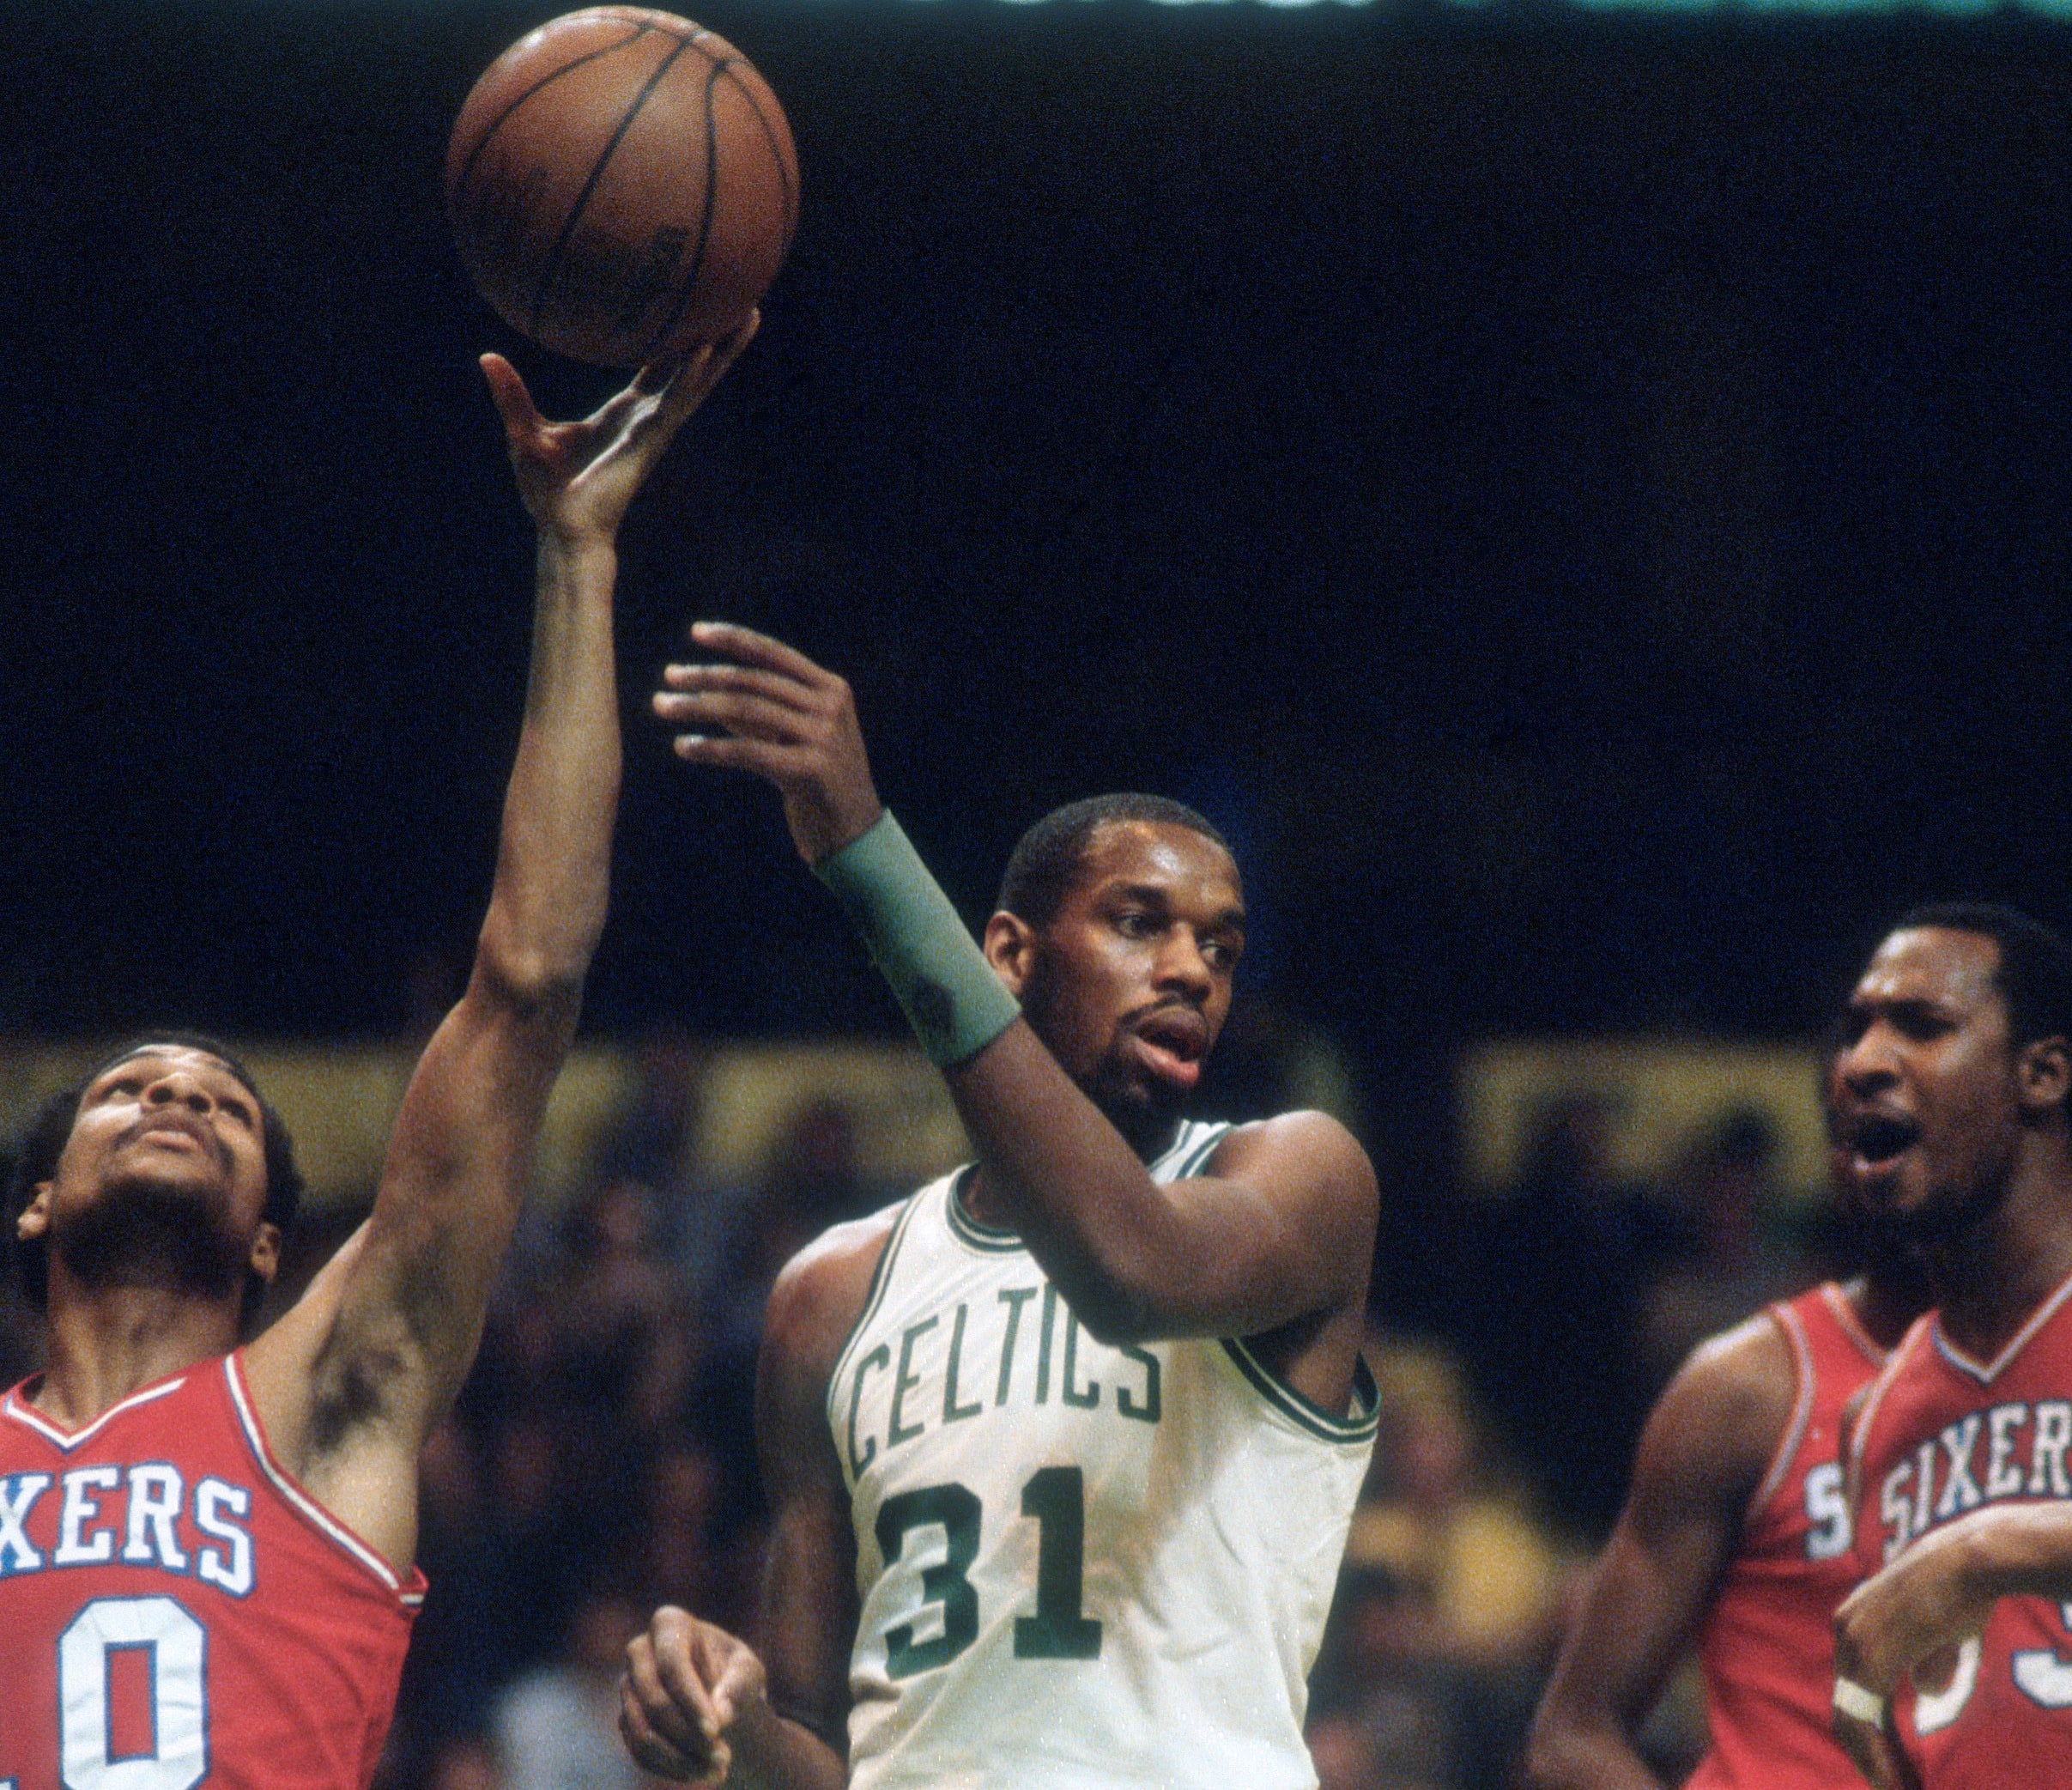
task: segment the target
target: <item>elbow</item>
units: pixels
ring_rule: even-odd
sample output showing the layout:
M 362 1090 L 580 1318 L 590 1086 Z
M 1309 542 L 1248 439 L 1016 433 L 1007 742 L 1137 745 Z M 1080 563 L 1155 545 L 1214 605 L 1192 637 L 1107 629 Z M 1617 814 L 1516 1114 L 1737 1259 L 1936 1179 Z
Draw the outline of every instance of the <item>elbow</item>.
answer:
M 485 930 L 475 963 L 474 989 L 502 1010 L 528 1025 L 548 1030 L 573 1032 L 579 1011 L 588 957 L 516 946 L 495 937 L 494 928 Z

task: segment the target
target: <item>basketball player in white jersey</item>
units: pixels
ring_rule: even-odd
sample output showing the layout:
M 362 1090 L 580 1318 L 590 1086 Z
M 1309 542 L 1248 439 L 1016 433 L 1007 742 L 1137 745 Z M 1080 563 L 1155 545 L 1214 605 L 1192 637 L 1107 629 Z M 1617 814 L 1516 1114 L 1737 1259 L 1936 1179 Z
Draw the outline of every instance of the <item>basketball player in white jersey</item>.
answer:
M 1335 1120 L 1308 1111 L 1232 1129 L 1180 1118 L 1227 1012 L 1245 923 L 1237 866 L 1208 822 L 1154 797 L 1098 798 L 1039 822 L 1015 851 L 981 954 L 875 793 L 848 687 L 785 645 L 734 626 L 700 624 L 692 636 L 709 662 L 670 667 L 655 705 L 688 762 L 754 771 L 779 787 L 797 849 L 848 908 L 954 1094 L 978 1159 L 885 1213 L 833 1230 L 787 1265 L 771 1297 L 756 1394 L 759 1445 L 775 1518 L 756 1648 L 681 1610 L 663 1609 L 629 1650 L 622 1726 L 641 1763 L 673 1777 L 791 1790 L 995 1785 L 1306 1790 L 1317 1783 L 1302 1738 L 1306 1684 L 1374 1429 L 1374 1386 L 1358 1355 L 1377 1220 L 1377 1184 L 1365 1154 Z

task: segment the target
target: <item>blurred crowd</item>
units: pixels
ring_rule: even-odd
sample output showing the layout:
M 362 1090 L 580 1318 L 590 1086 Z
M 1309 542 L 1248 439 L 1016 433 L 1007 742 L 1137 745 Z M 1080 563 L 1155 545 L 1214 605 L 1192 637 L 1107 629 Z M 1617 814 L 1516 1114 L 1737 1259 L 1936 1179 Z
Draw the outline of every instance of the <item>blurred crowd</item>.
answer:
M 603 1137 L 579 1197 L 523 1231 L 463 1398 L 426 1453 L 420 1557 L 433 1586 L 418 1624 L 382 1781 L 385 1790 L 603 1790 L 645 1781 L 617 1743 L 615 1685 L 625 1642 L 660 1602 L 683 1604 L 752 1638 L 766 1520 L 751 1424 L 753 1374 L 765 1296 L 781 1263 L 821 1230 L 906 1194 L 860 1172 L 852 1116 L 835 1101 L 811 1099 L 793 1113 L 760 1173 L 736 1186 L 700 1176 L 686 1135 L 696 1100 L 696 1058 L 658 1045 L 645 1053 L 643 1091 Z M 1313 1682 L 1310 1738 L 1324 1790 L 1508 1790 L 1530 1716 L 1583 1573 L 1616 1510 L 1633 1441 L 1652 1396 L 1693 1342 L 1833 1267 L 1817 1208 L 1776 1183 L 1774 1139 L 1759 1113 L 1731 1113 L 1696 1138 L 1662 1186 L 1630 1186 L 1610 1174 L 1607 1107 L 1579 1094 L 1543 1113 L 1518 1185 L 1499 1200 L 1388 1188 L 1379 1303 L 1368 1351 L 1383 1396 L 1381 1431 Z M 290 1299 L 359 1216 L 330 1210 L 301 1225 L 274 1302 Z M 1671 1775 L 1702 1749 L 1702 1712 L 1689 1692 L 1669 1697 L 1648 1743 Z M 0 1362 L 12 1380 L 33 1364 L 33 1324 L 16 1302 L 0 1321 Z

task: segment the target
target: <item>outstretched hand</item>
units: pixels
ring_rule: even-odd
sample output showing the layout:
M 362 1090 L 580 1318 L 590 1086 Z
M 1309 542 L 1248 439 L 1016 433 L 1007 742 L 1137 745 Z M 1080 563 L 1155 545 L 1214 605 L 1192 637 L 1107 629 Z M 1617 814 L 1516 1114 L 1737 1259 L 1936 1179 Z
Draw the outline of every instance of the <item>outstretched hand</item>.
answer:
M 754 312 L 734 334 L 671 361 L 652 363 L 588 418 L 576 422 L 551 422 L 542 416 L 517 369 L 500 354 L 484 354 L 480 363 L 501 418 L 523 501 L 542 528 L 564 537 L 612 539 L 633 496 L 657 464 L 677 430 L 709 393 L 754 336 L 760 314 Z
M 871 778 L 851 691 L 845 682 L 779 640 L 735 624 L 701 621 L 689 630 L 693 645 L 720 656 L 718 661 L 668 665 L 652 705 L 658 718 L 681 731 L 673 743 L 677 755 L 689 762 L 743 769 L 762 777 L 779 789 L 795 846 L 809 865 L 839 850 L 869 829 L 883 812 Z
M 733 1635 L 674 1606 L 663 1606 L 627 1647 L 627 1666 L 621 1680 L 621 1729 L 630 1752 L 645 1770 L 666 1777 L 712 1787 L 724 1783 L 733 1763 L 732 1729 L 744 1714 L 766 1702 L 766 1680 L 762 1663 L 754 1651 Z

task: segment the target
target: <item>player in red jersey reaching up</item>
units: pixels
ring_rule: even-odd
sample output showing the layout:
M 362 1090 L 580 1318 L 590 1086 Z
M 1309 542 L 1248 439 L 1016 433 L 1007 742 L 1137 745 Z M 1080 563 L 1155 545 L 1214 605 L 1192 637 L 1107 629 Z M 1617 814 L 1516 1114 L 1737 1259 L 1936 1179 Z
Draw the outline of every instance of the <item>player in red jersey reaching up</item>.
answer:
M 1942 1790 L 2002 1790 L 2072 1781 L 2072 949 L 2049 930 L 2004 907 L 1956 905 L 1915 910 L 1879 945 L 1850 997 L 1836 1071 L 1839 1131 L 1865 1198 L 1916 1240 L 1939 1305 L 1897 1347 L 1853 1424 L 1849 1451 L 1859 1570 L 1870 1576 L 1837 1612 L 1836 1730 L 1873 1784 Z
M 47 1369 L 0 1400 L 0 1612 L 7 1695 L 0 1702 L 0 1786 L 114 1790 L 356 1790 L 370 1779 L 390 1718 L 415 1601 L 418 1451 L 472 1362 L 491 1285 L 518 1213 L 542 1110 L 574 1030 L 583 978 L 603 924 L 620 762 L 612 639 L 616 531 L 629 502 L 682 423 L 746 341 L 747 331 L 657 379 L 639 379 L 584 423 L 545 422 L 508 362 L 484 357 L 522 495 L 539 528 L 532 670 L 488 911 L 467 990 L 427 1046 L 402 1104 L 371 1216 L 283 1316 L 241 1349 L 243 1327 L 273 1271 L 296 1184 L 286 1137 L 239 1064 L 206 1041 L 160 1034 L 119 1052 L 44 1113 L 17 1167 L 12 1241 L 26 1285 L 45 1309 Z
M 1705 1681 L 1710 1744 L 1687 1790 L 1843 1790 L 1857 1781 L 1852 1763 L 1829 1732 L 1833 1613 L 1856 1581 L 1839 1449 L 1840 1417 L 1924 1302 L 1906 1259 L 1869 1232 L 1872 1271 L 1845 1284 L 1827 1282 L 1700 1344 L 1664 1392 L 1643 1432 L 1627 1502 L 1559 1660 L 1535 1724 L 1527 1776 L 1536 1790 L 1660 1790 L 1660 1781 L 1638 1751 L 1638 1736 L 1673 1667 L 1694 1641 Z

